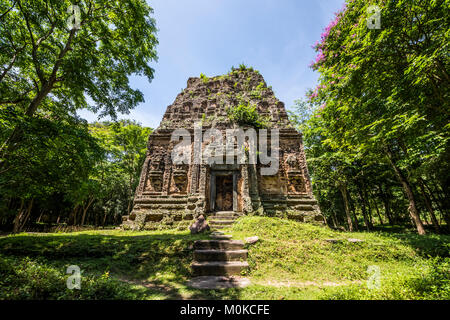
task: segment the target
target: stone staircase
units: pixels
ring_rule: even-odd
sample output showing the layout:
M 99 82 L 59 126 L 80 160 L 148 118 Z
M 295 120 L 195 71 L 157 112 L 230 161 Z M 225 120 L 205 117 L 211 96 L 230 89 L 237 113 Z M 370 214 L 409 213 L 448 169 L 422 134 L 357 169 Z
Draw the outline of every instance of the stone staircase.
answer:
M 221 212 L 216 212 L 215 215 L 211 216 L 208 218 L 209 224 L 212 230 L 216 230 L 225 228 L 231 226 L 240 215 L 232 211 L 225 211 Z
M 192 286 L 197 288 L 208 289 L 239 287 L 246 286 L 249 280 L 232 277 L 240 274 L 242 270 L 248 268 L 247 258 L 248 252 L 244 247 L 244 241 L 231 240 L 232 235 L 226 235 L 221 232 L 216 231 L 211 234 L 211 240 L 199 240 L 194 243 L 194 261 L 191 265 L 193 275 L 195 278 L 190 281 Z M 218 212 L 208 219 L 212 230 L 218 230 L 232 225 L 239 216 L 233 212 Z

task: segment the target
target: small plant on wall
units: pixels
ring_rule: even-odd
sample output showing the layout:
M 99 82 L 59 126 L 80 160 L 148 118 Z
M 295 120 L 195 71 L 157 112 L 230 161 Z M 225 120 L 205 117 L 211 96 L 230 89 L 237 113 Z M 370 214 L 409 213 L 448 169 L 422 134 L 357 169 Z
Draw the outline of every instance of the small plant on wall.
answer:
M 237 106 L 233 107 L 227 109 L 228 117 L 230 120 L 240 125 L 245 125 L 254 127 L 256 129 L 260 129 L 267 128 L 269 123 L 268 119 L 259 115 L 255 105 L 251 105 L 243 103 L 241 103 Z

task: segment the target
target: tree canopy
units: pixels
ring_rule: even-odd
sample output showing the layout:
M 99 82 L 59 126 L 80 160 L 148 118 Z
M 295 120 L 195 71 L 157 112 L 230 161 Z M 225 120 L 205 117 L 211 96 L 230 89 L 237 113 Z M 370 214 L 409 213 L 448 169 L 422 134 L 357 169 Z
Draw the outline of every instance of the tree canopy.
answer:
M 378 194 L 389 198 L 382 189 L 391 183 L 381 181 L 395 177 L 407 200 L 409 213 L 420 234 L 425 233 L 418 202 L 423 202 L 435 225 L 434 210 L 438 208 L 448 224 L 449 218 L 450 153 L 449 81 L 448 74 L 449 67 L 448 50 L 449 38 L 448 19 L 449 1 L 406 1 L 390 0 L 377 2 L 380 16 L 380 28 L 369 28 L 374 12 L 373 3 L 360 0 L 349 0 L 325 29 L 315 47 L 318 54 L 311 67 L 320 73 L 319 85 L 308 93 L 309 104 L 315 106 L 306 126 L 302 125 L 310 158 L 314 181 L 319 185 L 333 181 L 325 190 L 329 190 L 334 185 L 341 189 L 343 198 L 347 197 L 348 189 L 353 187 L 365 220 L 370 218 L 366 209 L 369 205 L 368 194 Z M 323 186 L 319 196 L 333 203 L 337 200 L 324 193 Z M 349 210 L 345 210 L 350 227 Z M 433 197 L 442 199 L 433 201 Z

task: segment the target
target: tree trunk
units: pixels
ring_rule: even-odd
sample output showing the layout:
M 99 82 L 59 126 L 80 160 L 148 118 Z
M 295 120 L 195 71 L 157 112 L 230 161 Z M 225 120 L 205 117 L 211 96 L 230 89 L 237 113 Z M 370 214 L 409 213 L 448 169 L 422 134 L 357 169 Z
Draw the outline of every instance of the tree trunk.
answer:
M 442 206 L 442 202 L 438 199 L 436 197 L 434 193 L 431 189 L 427 184 L 426 181 L 423 181 L 423 184 L 431 198 L 433 203 L 434 202 L 437 205 L 438 209 L 439 210 L 441 214 L 441 219 L 445 211 L 444 210 Z M 439 221 L 442 222 L 442 220 Z
M 353 218 L 353 224 L 355 231 L 359 231 L 359 223 L 357 215 L 355 206 L 353 202 L 349 192 L 347 188 L 347 195 L 350 207 L 350 210 L 352 214 Z
M 81 221 L 81 225 L 83 226 L 84 225 L 87 212 L 91 205 L 94 200 L 94 197 L 91 197 L 88 202 L 86 206 L 83 209 L 83 213 Z
M 370 193 L 371 195 L 372 201 L 376 211 L 378 217 L 381 225 L 384 225 L 384 223 L 381 215 L 376 201 L 376 197 L 372 194 L 374 193 Z
M 450 230 L 450 192 L 449 190 L 450 188 L 446 187 L 445 186 L 450 184 L 450 179 L 447 179 L 446 184 L 442 185 L 443 184 L 439 184 L 439 186 L 442 190 L 442 196 L 439 191 L 437 196 L 441 199 L 442 207 L 442 215 L 446 223 L 447 230 Z
M 350 232 L 353 232 L 353 223 L 350 214 L 349 201 L 348 203 L 347 191 L 346 186 L 341 184 L 339 187 L 340 190 L 344 201 L 344 206 L 347 219 L 348 227 Z
M 367 206 L 368 210 L 368 214 L 369 226 L 372 230 L 373 227 L 373 223 L 372 208 L 370 203 L 370 199 L 369 197 L 366 189 L 364 185 L 364 187 L 363 192 Z
M 107 216 L 107 210 L 105 210 L 103 219 L 102 226 L 104 227 L 106 222 Z
M 426 192 L 422 179 L 419 179 L 420 188 L 423 196 L 424 198 L 425 204 L 430 215 L 432 223 L 436 232 L 439 233 L 440 231 L 440 227 L 435 215 L 432 205 L 431 201 Z
M 75 205 L 75 206 L 72 210 L 69 216 L 68 220 L 68 224 L 72 225 L 76 225 L 77 211 L 79 206 L 77 205 Z
M 357 185 L 359 195 L 361 199 L 362 203 L 361 207 L 363 215 L 363 217 L 367 232 L 368 231 L 370 231 L 371 227 L 371 223 L 369 219 L 367 209 L 371 210 L 370 209 L 370 206 L 368 209 L 368 205 L 365 193 L 366 192 L 362 189 L 364 188 L 364 184 L 363 183 L 359 185 Z
M 383 203 L 385 213 L 388 219 L 388 223 L 392 226 L 396 223 L 395 222 L 392 217 L 390 209 L 389 197 L 387 195 L 388 190 L 385 191 L 387 192 L 384 192 L 381 185 L 378 185 L 378 187 L 380 194 L 381 199 Z
M 40 223 L 43 215 L 44 214 L 44 210 L 42 209 L 39 216 L 37 220 L 37 223 Z
M 18 213 L 14 221 L 13 233 L 17 233 L 21 232 L 23 228 L 26 224 L 29 218 L 33 204 L 34 199 L 31 199 L 28 204 L 28 205 L 27 209 L 24 209 L 24 200 L 21 200 L 21 205 L 19 209 Z
M 23 220 L 19 231 L 22 231 L 28 221 L 31 214 L 32 209 L 34 201 L 34 199 L 31 199 L 29 203 L 25 217 Z
M 388 146 L 385 149 L 390 163 L 395 172 L 396 175 L 404 190 L 409 201 L 409 207 L 408 209 L 411 217 L 418 231 L 419 235 L 425 235 L 426 233 L 425 229 L 421 220 L 417 209 L 415 197 L 413 193 L 412 189 L 408 180 L 401 170 L 397 165 L 394 159 L 392 152 Z
M 20 207 L 16 216 L 14 220 L 13 233 L 17 233 L 20 227 L 20 221 L 22 217 L 23 213 L 24 201 L 22 198 L 21 201 Z
M 365 202 L 361 199 L 362 200 L 361 207 L 362 212 L 363 216 L 364 223 L 366 227 L 366 230 L 369 231 L 370 231 L 370 225 L 368 220 Z

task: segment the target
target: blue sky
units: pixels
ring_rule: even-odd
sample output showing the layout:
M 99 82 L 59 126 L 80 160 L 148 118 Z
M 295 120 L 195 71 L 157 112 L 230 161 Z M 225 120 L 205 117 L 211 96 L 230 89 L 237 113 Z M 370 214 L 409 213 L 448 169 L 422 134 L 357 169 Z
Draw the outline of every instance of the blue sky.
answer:
M 146 126 L 157 128 L 168 105 L 172 104 L 179 92 L 185 88 L 188 77 L 199 76 L 202 72 L 209 77 L 228 73 L 231 67 L 244 63 L 260 71 L 268 85 L 272 86 L 278 99 L 284 102 L 288 108 L 294 105 L 294 100 L 303 97 L 308 89 L 315 87 L 318 75 L 308 67 L 316 55 L 311 47 L 338 10 L 343 6 L 344 0 L 147 0 L 153 9 L 158 29 L 159 45 L 157 49 L 159 61 L 151 64 L 155 70 L 155 76 L 151 84 L 144 78 L 132 77 L 131 86 L 144 92 L 145 102 L 136 107 L 130 114 L 120 116 L 120 118 L 134 119 Z M 83 110 L 78 114 L 89 121 L 95 121 L 98 116 Z

